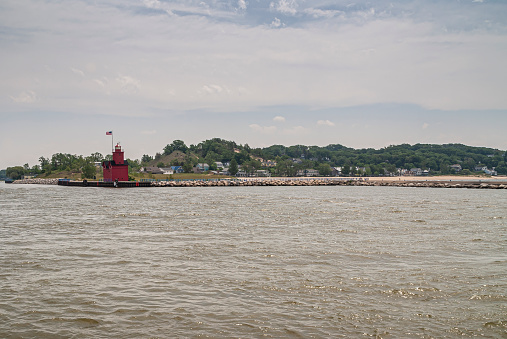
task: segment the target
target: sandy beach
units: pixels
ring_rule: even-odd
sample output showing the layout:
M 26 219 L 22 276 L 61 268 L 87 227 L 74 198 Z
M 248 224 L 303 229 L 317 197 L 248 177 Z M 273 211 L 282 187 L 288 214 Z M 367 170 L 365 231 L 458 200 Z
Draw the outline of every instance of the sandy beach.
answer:
M 491 182 L 507 182 L 507 176 L 501 176 L 487 177 L 474 175 L 466 176 L 459 176 L 445 175 L 443 176 L 406 176 L 384 177 L 267 177 L 269 178 L 261 177 L 256 177 L 240 178 L 244 180 L 274 179 L 293 180 L 298 180 L 306 178 L 319 179 L 327 179 L 338 178 L 341 180 L 348 180 L 373 181 L 396 182 L 400 181 L 413 182 L 425 182 L 423 181 L 432 182 Z
M 445 176 L 407 176 L 385 177 L 364 177 L 365 180 L 376 181 L 455 181 L 459 182 L 474 181 L 485 181 L 483 182 L 492 181 L 507 181 L 507 176 L 496 176 L 492 177 L 476 176 L 454 176 L 449 175 Z

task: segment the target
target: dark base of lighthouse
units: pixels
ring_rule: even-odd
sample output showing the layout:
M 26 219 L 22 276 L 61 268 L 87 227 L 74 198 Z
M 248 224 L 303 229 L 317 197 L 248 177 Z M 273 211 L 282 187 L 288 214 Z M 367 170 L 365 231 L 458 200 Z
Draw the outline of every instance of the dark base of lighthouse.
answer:
M 116 187 L 120 188 L 133 187 L 150 187 L 152 183 L 148 182 L 126 181 L 119 181 L 115 182 L 111 181 L 89 181 L 85 180 L 81 181 L 74 181 L 63 179 L 58 180 L 58 185 L 64 186 L 87 187 Z

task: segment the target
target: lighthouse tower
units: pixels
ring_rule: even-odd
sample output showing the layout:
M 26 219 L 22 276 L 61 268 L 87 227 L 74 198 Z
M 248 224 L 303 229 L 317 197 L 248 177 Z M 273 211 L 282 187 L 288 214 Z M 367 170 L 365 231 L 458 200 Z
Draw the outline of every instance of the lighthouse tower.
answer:
M 102 162 L 103 171 L 103 175 L 104 181 L 128 181 L 128 162 L 124 160 L 124 153 L 121 148 L 122 147 L 118 144 L 114 147 L 113 157 L 113 161 L 106 161 Z

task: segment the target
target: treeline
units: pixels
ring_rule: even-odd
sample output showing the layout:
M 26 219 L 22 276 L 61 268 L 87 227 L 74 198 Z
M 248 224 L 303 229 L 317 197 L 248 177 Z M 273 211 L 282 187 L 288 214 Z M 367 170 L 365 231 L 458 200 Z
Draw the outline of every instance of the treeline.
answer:
M 450 166 L 454 164 L 460 164 L 464 174 L 469 174 L 474 171 L 477 165 L 481 165 L 496 169 L 499 174 L 507 174 L 506 158 L 505 151 L 489 148 L 468 146 L 460 144 L 447 144 L 443 145 L 427 144 L 421 144 L 411 145 L 407 144 L 395 145 L 379 149 L 354 149 L 337 144 L 323 147 L 298 145 L 289 147 L 278 145 L 271 146 L 261 150 L 264 157 L 271 159 L 276 158 L 293 158 L 308 159 L 316 163 L 328 163 L 336 167 L 363 168 L 372 175 L 377 175 L 387 172 L 393 173 L 397 169 L 407 169 L 420 168 L 434 174 L 448 174 L 452 171 Z
M 39 164 L 31 166 L 28 163 L 22 166 L 8 167 L 5 171 L 5 177 L 13 179 L 19 179 L 24 175 L 37 175 L 44 174 L 49 175 L 55 172 L 62 172 L 81 173 L 82 178 L 93 178 L 96 174 L 95 162 L 100 162 L 106 160 L 112 160 L 112 156 L 111 154 L 104 157 L 101 153 L 96 152 L 88 156 L 77 155 L 62 153 L 53 154 L 51 158 L 46 158 L 42 156 L 39 159 Z M 128 170 L 135 170 L 139 168 L 140 164 L 139 160 L 132 160 L 126 159 L 131 165 Z
M 172 160 L 169 165 L 183 166 L 186 172 L 190 172 L 197 163 L 208 163 L 211 170 L 217 170 L 215 162 L 230 163 L 234 170 L 239 167 L 248 173 L 263 168 L 262 160 L 266 161 L 271 160 L 274 165 L 265 168 L 275 175 L 293 176 L 298 170 L 317 169 L 321 175 L 330 175 L 333 167 L 341 167 L 344 175 L 385 175 L 389 173 L 396 173 L 397 169 L 407 169 L 420 168 L 434 175 L 453 173 L 450 165 L 459 164 L 462 169 L 461 174 L 469 174 L 475 171 L 475 167 L 479 165 L 495 170 L 500 174 L 507 175 L 506 152 L 496 149 L 455 144 L 435 145 L 437 144 L 395 145 L 379 149 L 354 149 L 338 144 L 332 144 L 324 147 L 299 145 L 290 146 L 274 145 L 264 148 L 252 148 L 247 144 L 243 145 L 217 137 L 187 146 L 182 140 L 174 140 L 171 144 L 167 144 L 160 153 L 156 153 L 154 157 L 146 154 L 139 160 L 127 159 L 129 166 L 129 172 L 136 172 L 143 166 L 150 164 L 162 164 L 159 160 L 175 152 L 181 156 Z M 5 176 L 15 179 L 27 174 L 36 174 L 66 171 L 77 173 L 81 172 L 83 177 L 92 178 L 96 170 L 93 163 L 111 159 L 113 155 L 104 156 L 97 152 L 87 156 L 58 153 L 49 158 L 39 157 L 39 164 L 31 167 L 26 165 L 7 168 Z
M 251 148 L 248 144 L 242 145 L 231 141 L 215 138 L 193 145 L 187 146 L 182 140 L 176 140 L 164 147 L 163 153 L 157 153 L 154 158 L 145 154 L 141 162 L 150 161 L 179 150 L 187 155 L 186 162 L 207 162 L 211 167 L 214 162 L 229 162 L 234 159 L 240 166 L 256 169 L 263 167 L 258 158 L 275 161 L 277 166 L 269 169 L 274 175 L 294 175 L 297 170 L 304 169 L 316 169 L 323 175 L 329 174 L 332 167 L 340 167 L 348 175 L 383 175 L 387 173 L 394 173 L 399 169 L 409 170 L 415 168 L 427 170 L 432 174 L 447 174 L 454 173 L 450 165 L 459 164 L 462 168 L 462 174 L 469 174 L 475 171 L 475 167 L 479 165 L 487 167 L 491 169 L 495 168 L 498 174 L 507 174 L 506 152 L 501 150 L 483 147 L 476 147 L 459 144 L 450 144 L 438 145 L 434 144 L 394 145 L 379 149 L 354 149 L 338 144 L 332 144 L 324 147 L 299 145 L 290 146 L 276 145 L 264 148 Z

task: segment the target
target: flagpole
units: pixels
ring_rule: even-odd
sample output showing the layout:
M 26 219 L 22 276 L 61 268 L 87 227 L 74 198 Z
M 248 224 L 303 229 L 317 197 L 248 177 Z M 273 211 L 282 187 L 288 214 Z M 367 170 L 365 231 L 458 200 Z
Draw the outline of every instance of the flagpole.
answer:
M 108 131 L 107 130 L 106 135 L 111 135 L 111 139 L 112 138 L 111 140 L 112 146 L 112 152 L 114 152 L 114 142 L 113 135 L 113 131 Z

